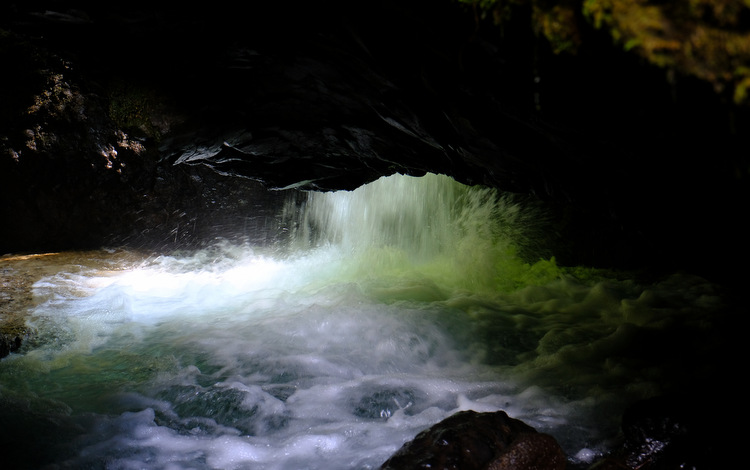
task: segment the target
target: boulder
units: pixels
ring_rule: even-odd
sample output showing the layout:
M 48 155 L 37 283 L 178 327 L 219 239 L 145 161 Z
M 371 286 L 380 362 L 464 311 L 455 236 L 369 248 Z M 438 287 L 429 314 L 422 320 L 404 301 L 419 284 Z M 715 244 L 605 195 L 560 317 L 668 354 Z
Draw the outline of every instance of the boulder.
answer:
M 455 414 L 417 435 L 415 439 L 407 443 L 381 466 L 381 470 L 393 470 L 423 468 L 438 469 L 483 470 L 559 470 L 565 468 L 566 459 L 561 448 L 554 438 L 548 435 L 541 433 L 519 420 L 511 418 L 503 411 L 480 413 L 473 411 L 463 411 Z

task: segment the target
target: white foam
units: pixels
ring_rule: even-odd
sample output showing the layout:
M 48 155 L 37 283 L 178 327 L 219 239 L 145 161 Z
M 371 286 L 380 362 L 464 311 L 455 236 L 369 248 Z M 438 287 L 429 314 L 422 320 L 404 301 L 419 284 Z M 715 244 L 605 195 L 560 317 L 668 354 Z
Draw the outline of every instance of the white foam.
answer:
M 174 357 L 135 394 L 124 395 L 119 406 L 139 410 L 109 420 L 109 431 L 89 436 L 93 442 L 82 451 L 80 460 L 109 460 L 124 468 L 148 461 L 172 468 L 291 468 L 303 461 L 311 468 L 341 468 L 352 463 L 375 466 L 416 433 L 455 412 L 469 409 L 481 412 L 501 410 L 561 439 L 576 459 L 585 460 L 599 450 L 589 442 L 597 440 L 595 425 L 605 423 L 604 417 L 592 418 L 600 402 L 592 397 L 563 398 L 555 394 L 555 382 L 590 384 L 587 375 L 566 376 L 574 365 L 627 342 L 628 335 L 617 322 L 649 297 L 640 294 L 632 301 L 617 301 L 617 291 L 595 283 L 592 288 L 561 282 L 496 299 L 461 294 L 456 300 L 384 304 L 371 300 L 356 282 L 333 283 L 324 288 L 308 289 L 304 282 L 287 280 L 285 285 L 300 289 L 278 289 L 270 279 L 241 276 L 245 265 L 228 264 L 192 273 L 147 267 L 146 274 L 123 273 L 82 284 L 94 286 L 89 296 L 67 293 L 70 277 L 60 277 L 39 284 L 58 296 L 39 307 L 37 316 L 52 314 L 72 326 L 74 341 L 95 357 L 129 331 L 128 347 L 133 355 L 154 351 Z M 501 335 L 539 332 L 525 360 L 516 365 L 485 366 L 463 350 L 465 340 L 496 322 L 503 327 Z M 268 276 L 293 274 L 289 264 L 262 261 L 273 267 Z M 495 338 L 480 356 L 489 359 Z M 472 315 L 455 314 L 455 307 Z M 601 394 L 603 401 L 614 396 Z

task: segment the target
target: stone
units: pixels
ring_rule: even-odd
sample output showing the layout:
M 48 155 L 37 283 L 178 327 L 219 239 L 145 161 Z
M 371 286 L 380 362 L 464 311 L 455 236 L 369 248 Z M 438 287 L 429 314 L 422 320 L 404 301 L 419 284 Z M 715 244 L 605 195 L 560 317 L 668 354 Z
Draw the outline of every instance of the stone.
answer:
M 429 468 L 435 470 L 446 469 L 475 470 L 560 470 L 565 468 L 566 459 L 561 448 L 554 438 L 546 434 L 538 433 L 535 429 L 519 420 L 510 417 L 503 411 L 480 413 L 470 410 L 457 413 L 417 435 L 414 440 L 407 443 L 381 466 L 381 470 L 391 470 Z

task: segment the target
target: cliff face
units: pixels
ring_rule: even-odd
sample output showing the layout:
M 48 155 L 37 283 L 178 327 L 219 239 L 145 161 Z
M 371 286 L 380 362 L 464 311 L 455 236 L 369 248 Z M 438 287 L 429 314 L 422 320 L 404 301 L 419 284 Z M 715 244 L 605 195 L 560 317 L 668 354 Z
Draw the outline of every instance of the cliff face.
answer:
M 148 5 L 82 7 L 71 1 L 5 6 L 0 26 L 1 100 L 0 129 L 0 252 L 69 248 L 114 243 L 171 246 L 199 243 L 200 238 L 235 232 L 241 219 L 245 235 L 261 240 L 274 237 L 273 215 L 282 200 L 292 191 L 351 189 L 389 173 L 447 173 L 459 181 L 530 195 L 548 205 L 559 219 L 561 262 L 622 266 L 717 267 L 719 261 L 736 255 L 747 232 L 742 227 L 748 184 L 747 111 L 741 98 L 742 80 L 734 82 L 734 93 L 717 92 L 716 83 L 671 63 L 656 64 L 643 54 L 646 42 L 613 41 L 609 29 L 625 27 L 616 21 L 619 2 L 586 2 L 586 12 L 570 1 L 577 30 L 564 36 L 566 12 L 544 8 L 544 2 L 513 2 L 513 15 L 494 22 L 468 3 L 415 1 L 360 5 L 330 2 L 235 7 L 221 4 L 163 9 Z M 565 37 L 574 38 L 575 54 L 563 47 Z M 733 51 L 747 46 L 738 31 Z

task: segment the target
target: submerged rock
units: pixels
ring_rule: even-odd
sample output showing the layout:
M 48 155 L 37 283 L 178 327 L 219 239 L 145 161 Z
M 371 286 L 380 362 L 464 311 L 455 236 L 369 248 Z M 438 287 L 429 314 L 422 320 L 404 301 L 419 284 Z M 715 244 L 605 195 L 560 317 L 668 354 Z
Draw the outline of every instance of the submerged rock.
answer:
M 519 420 L 511 418 L 503 411 L 488 413 L 478 413 L 474 411 L 461 411 L 417 435 L 415 439 L 407 443 L 381 466 L 381 470 L 416 469 L 414 468 L 477 470 L 481 469 L 504 470 L 521 470 L 525 469 L 550 470 L 565 468 L 566 460 L 561 448 L 552 436 L 541 433 Z

